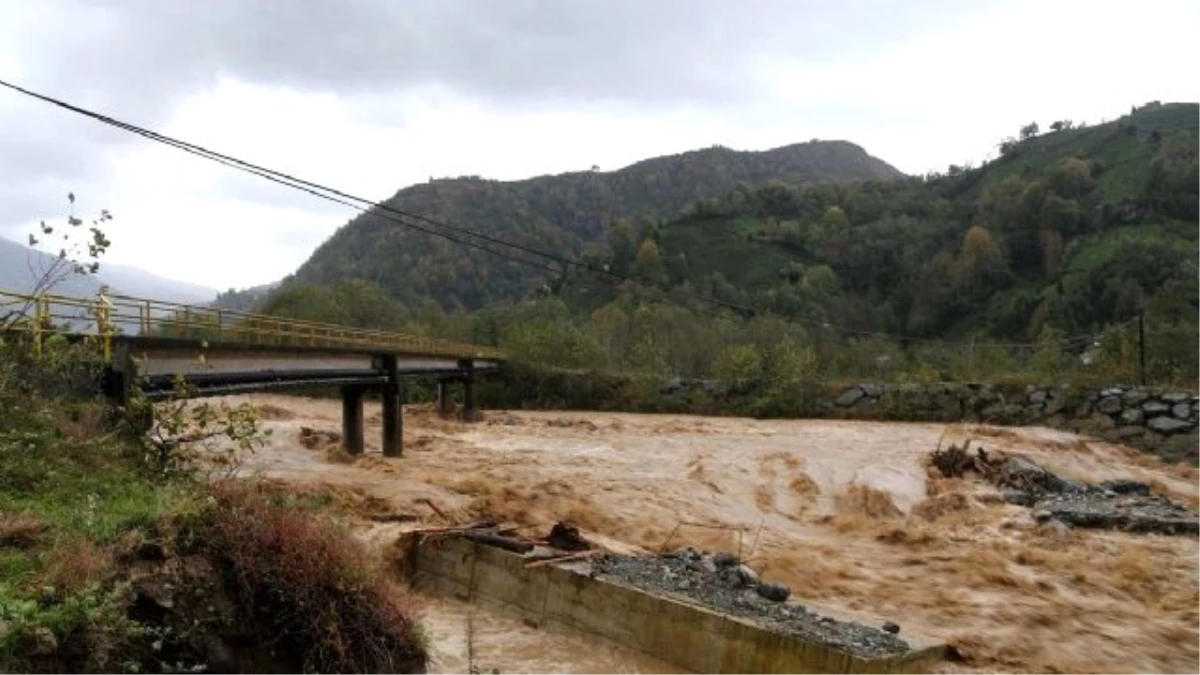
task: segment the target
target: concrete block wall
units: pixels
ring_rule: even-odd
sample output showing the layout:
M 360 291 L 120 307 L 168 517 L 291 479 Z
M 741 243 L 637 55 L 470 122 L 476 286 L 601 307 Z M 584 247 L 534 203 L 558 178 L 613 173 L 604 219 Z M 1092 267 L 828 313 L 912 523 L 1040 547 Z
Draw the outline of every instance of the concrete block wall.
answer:
M 408 569 L 416 585 L 513 613 L 544 628 L 562 629 L 598 637 L 696 672 L 741 673 L 845 673 L 924 672 L 944 654 L 944 646 L 907 635 L 903 636 L 915 648 L 906 653 L 884 658 L 861 658 L 823 645 L 774 632 L 744 620 L 720 614 L 698 605 L 590 577 L 586 563 L 527 568 L 521 555 L 458 538 L 437 539 L 419 545 L 415 537 L 404 541 Z

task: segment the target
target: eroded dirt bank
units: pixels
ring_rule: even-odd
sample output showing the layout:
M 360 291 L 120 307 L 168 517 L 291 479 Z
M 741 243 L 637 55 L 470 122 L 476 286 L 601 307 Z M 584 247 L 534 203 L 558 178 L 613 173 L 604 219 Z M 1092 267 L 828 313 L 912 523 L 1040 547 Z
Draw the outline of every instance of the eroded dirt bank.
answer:
M 1004 429 L 966 425 L 764 420 L 588 413 L 487 412 L 484 421 L 470 426 L 438 419 L 425 410 L 409 409 L 405 417 L 405 458 L 385 459 L 379 455 L 378 413 L 368 417 L 367 454 L 353 462 L 335 450 L 341 415 L 339 401 L 260 395 L 247 398 L 263 406 L 274 432 L 270 445 L 251 456 L 248 468 L 294 483 L 326 488 L 365 515 L 408 514 L 430 524 L 491 515 L 542 528 L 565 518 L 618 549 L 692 546 L 739 551 L 763 577 L 790 585 L 793 596 L 945 640 L 958 648 L 963 660 L 941 664 L 944 671 L 1092 671 L 1195 672 L 1198 664 L 1198 549 L 1196 537 L 1121 533 L 1038 525 L 1028 509 L 1005 503 L 994 489 L 968 478 L 945 479 L 927 469 L 927 456 L 937 445 L 973 439 L 989 449 L 1021 453 L 1063 476 L 1088 482 L 1124 478 L 1149 482 L 1155 490 L 1195 508 L 1198 476 L 1194 467 L 1167 466 L 1129 449 L 1044 429 Z M 363 537 L 386 545 L 405 524 L 381 522 L 363 526 Z M 621 670 L 619 659 L 602 667 Z

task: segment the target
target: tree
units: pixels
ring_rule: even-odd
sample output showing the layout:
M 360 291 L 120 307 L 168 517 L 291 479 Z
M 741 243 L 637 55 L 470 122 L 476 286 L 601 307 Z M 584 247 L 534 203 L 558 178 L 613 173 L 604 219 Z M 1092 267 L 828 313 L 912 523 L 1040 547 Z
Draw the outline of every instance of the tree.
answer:
M 611 271 L 617 275 L 622 276 L 628 276 L 634 258 L 635 246 L 632 223 L 626 219 L 619 219 L 609 229 L 609 241 L 611 253 Z
M 1007 156 L 1013 153 L 1017 149 L 1018 141 L 1011 137 L 1007 137 L 998 144 L 998 148 L 1001 156 Z
M 67 198 L 70 206 L 65 226 L 47 224 L 44 220 L 39 223 L 38 231 L 40 235 L 28 234 L 29 249 L 54 243 L 50 250 L 58 249 L 56 255 L 46 256 L 39 255 L 33 250 L 27 251 L 26 264 L 31 277 L 28 295 L 38 296 L 52 291 L 73 276 L 94 276 L 100 268 L 100 259 L 107 251 L 111 243 L 101 228 L 113 218 L 106 209 L 102 209 L 92 221 L 86 235 L 79 229 L 85 222 L 74 214 L 75 197 L 73 193 L 68 193 Z M 24 302 L 18 307 L 0 315 L 0 328 L 5 328 L 16 322 L 31 320 L 35 301 L 31 299 Z
M 716 378 L 727 381 L 750 380 L 757 379 L 762 373 L 762 355 L 754 345 L 746 344 L 728 346 L 720 351 L 713 366 L 713 374 Z
M 1009 276 L 1009 270 L 1002 251 L 986 228 L 976 225 L 968 229 L 963 238 L 959 254 L 952 269 L 953 280 L 956 285 L 965 289 L 970 297 L 980 297 L 986 295 L 1003 284 Z
M 1088 195 L 1095 187 L 1096 182 L 1092 175 L 1094 167 L 1093 161 L 1076 157 L 1071 157 L 1063 160 L 1048 173 L 1047 180 L 1056 193 L 1067 199 L 1077 199 Z
M 1020 132 L 1020 140 L 1024 141 L 1039 134 L 1039 126 L 1036 121 L 1035 121 L 1021 127 Z
M 1044 276 L 1049 279 L 1058 271 L 1064 253 L 1064 241 L 1062 235 L 1055 229 L 1044 227 L 1039 232 L 1039 238 L 1041 246 L 1043 269 Z
M 842 228 L 848 224 L 848 220 L 846 214 L 843 209 L 836 205 L 831 205 L 826 210 L 823 219 L 824 225 L 834 228 Z
M 39 223 L 40 238 L 32 234 L 28 234 L 28 246 L 32 248 L 54 241 L 59 242 L 50 249 L 57 248 L 57 256 L 50 258 L 36 257 L 37 262 L 28 261 L 35 277 L 31 295 L 47 292 L 71 276 L 96 275 L 100 266 L 99 260 L 111 244 L 101 227 L 113 218 L 106 209 L 102 209 L 92 222 L 87 235 L 80 236 L 80 228 L 84 221 L 74 215 L 75 195 L 68 192 L 70 207 L 66 222 L 68 227 L 48 225 L 44 220 Z
M 1050 124 L 1050 129 L 1055 132 L 1072 129 L 1073 125 L 1072 121 L 1068 119 L 1058 120 Z
M 1050 190 L 1046 195 L 1038 216 L 1038 220 L 1042 227 L 1049 228 L 1059 232 L 1070 234 L 1076 233 L 1081 216 L 1081 210 L 1076 200 L 1064 199 Z
M 658 246 L 653 239 L 647 238 L 639 245 L 632 271 L 632 276 L 639 280 L 652 285 L 663 285 L 667 280 L 667 271 L 660 255 Z

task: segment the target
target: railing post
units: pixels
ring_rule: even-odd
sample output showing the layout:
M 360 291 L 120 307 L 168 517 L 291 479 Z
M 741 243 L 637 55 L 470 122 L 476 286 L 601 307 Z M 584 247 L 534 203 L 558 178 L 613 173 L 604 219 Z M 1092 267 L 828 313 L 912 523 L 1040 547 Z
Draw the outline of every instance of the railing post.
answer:
M 111 306 L 103 286 L 97 296 L 96 305 L 96 318 L 98 333 L 102 343 L 104 360 L 108 363 L 112 358 L 112 336 L 113 332 L 110 320 L 110 314 Z
M 34 348 L 35 355 L 40 358 L 42 354 L 42 333 L 48 321 L 48 310 L 44 304 L 45 298 L 39 295 L 35 299 L 35 314 L 32 328 Z

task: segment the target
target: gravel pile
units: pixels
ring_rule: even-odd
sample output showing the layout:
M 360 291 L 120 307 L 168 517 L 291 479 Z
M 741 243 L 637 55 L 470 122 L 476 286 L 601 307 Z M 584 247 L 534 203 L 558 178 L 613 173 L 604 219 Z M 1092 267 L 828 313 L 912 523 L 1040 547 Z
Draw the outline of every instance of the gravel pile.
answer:
M 1035 518 L 1041 522 L 1057 520 L 1075 527 L 1113 529 L 1135 532 L 1148 532 L 1166 534 L 1187 534 L 1194 535 L 1200 532 L 1200 520 L 1195 512 L 1159 496 L 1121 494 L 1092 489 L 1085 492 L 1065 492 L 1044 496 L 1032 502 Z
M 1032 508 L 1038 522 L 1085 528 L 1117 529 L 1126 531 L 1194 535 L 1200 532 L 1200 513 L 1159 495 L 1154 495 L 1147 483 L 1125 479 L 1109 480 L 1091 484 L 1057 475 L 1026 457 L 1015 454 L 987 453 L 982 447 L 971 453 L 968 440 L 961 448 L 953 444 L 945 450 L 937 449 L 931 456 L 932 463 L 944 476 L 953 477 L 976 473 L 1003 490 L 1004 499 L 1010 503 Z
M 790 593 L 785 585 L 761 582 L 755 573 L 729 553 L 709 554 L 689 548 L 657 556 L 629 556 L 609 554 L 591 561 L 597 577 L 624 583 L 643 590 L 685 597 L 725 613 L 747 619 L 774 631 L 819 643 L 862 657 L 889 656 L 909 651 L 909 644 L 896 636 L 900 626 L 890 622 L 879 628 L 822 616 L 809 611 L 804 606 L 784 602 Z

